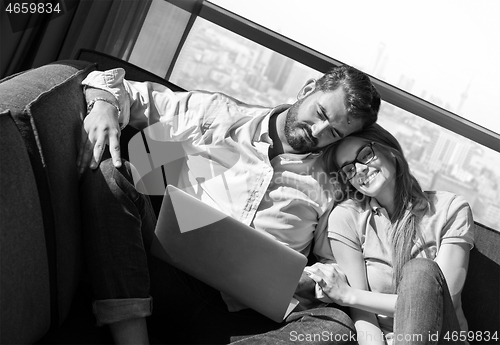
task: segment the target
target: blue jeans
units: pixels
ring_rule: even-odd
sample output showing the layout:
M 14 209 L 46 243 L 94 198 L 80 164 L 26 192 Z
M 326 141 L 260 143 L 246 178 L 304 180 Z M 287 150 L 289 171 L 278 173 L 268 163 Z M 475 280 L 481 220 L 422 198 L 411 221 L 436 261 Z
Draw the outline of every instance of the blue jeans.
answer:
M 419 344 L 463 344 L 465 342 L 446 340 L 446 334 L 450 339 L 454 331 L 459 336 L 460 327 L 458 320 L 444 276 L 437 263 L 428 259 L 418 258 L 410 261 L 403 267 L 403 276 L 398 289 L 398 295 L 394 320 L 394 344 L 400 345 Z
M 239 345 L 274 345 L 297 344 L 357 344 L 356 337 L 356 331 L 353 323 L 349 316 L 341 310 L 333 307 L 322 307 L 293 313 L 286 319 L 286 323 L 279 329 L 256 335 L 231 343 Z
M 229 313 L 218 291 L 150 254 L 149 250 L 153 241 L 156 218 L 148 197 L 137 192 L 134 186 L 129 163 L 125 162 L 119 170 L 114 167 L 109 159 L 100 164 L 100 168 L 94 171 L 88 169 L 82 176 L 80 185 L 83 224 L 84 250 L 94 297 L 93 310 L 99 326 L 123 320 L 148 316 L 148 329 L 163 343 L 228 343 L 233 339 L 245 344 L 294 343 L 306 334 L 317 334 L 319 329 L 341 335 L 354 333 L 354 325 L 345 313 L 333 307 L 292 314 L 286 323 L 277 323 L 250 309 Z M 297 325 L 295 337 L 289 333 L 290 325 Z M 316 342 L 306 341 L 302 343 L 330 344 L 322 339 Z M 343 344 L 349 341 L 333 342 Z

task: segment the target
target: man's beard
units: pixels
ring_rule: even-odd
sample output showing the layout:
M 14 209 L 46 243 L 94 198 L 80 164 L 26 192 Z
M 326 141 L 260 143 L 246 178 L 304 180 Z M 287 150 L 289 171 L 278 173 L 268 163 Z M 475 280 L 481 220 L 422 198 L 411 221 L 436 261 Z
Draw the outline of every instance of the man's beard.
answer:
M 300 99 L 290 107 L 286 116 L 286 120 L 284 130 L 284 132 L 287 142 L 294 151 L 301 153 L 311 152 L 317 147 L 318 143 L 316 138 L 312 134 L 311 127 L 305 124 L 297 122 L 298 110 L 304 99 Z

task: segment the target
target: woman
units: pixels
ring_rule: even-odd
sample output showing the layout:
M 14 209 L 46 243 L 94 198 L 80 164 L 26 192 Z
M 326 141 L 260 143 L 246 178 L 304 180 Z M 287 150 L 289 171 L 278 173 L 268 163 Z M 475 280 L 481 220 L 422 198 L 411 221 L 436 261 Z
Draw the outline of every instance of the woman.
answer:
M 337 175 L 344 201 L 334 208 L 329 217 L 328 232 L 322 244 L 329 244 L 340 269 L 335 266 L 318 265 L 309 271 L 312 279 L 316 281 L 328 298 L 339 304 L 351 307 L 351 316 L 355 324 L 359 344 L 423 344 L 442 343 L 466 334 L 467 324 L 461 306 L 461 292 L 465 281 L 470 250 L 473 246 L 473 221 L 470 208 L 464 198 L 449 192 L 424 192 L 410 171 L 401 147 L 395 138 L 380 126 L 375 125 L 359 133 L 349 136 L 331 147 L 325 155 L 328 171 Z

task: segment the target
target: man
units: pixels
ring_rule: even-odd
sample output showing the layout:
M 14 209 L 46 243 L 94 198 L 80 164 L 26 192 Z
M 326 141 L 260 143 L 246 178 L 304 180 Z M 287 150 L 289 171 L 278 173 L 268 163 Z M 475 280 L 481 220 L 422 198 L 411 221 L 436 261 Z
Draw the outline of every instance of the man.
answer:
M 248 319 L 248 311 L 240 310 L 242 306 L 192 278 L 160 262 L 149 254 L 155 222 L 146 198 L 136 191 L 133 184 L 140 185 L 141 181 L 132 181 L 129 164 L 124 167 L 120 157 L 119 138 L 120 128 L 128 124 L 138 129 L 148 128 L 148 133 L 160 142 L 180 141 L 186 153 L 186 160 L 179 175 L 178 187 L 246 224 L 265 231 L 304 254 L 309 255 L 314 231 L 333 200 L 333 185 L 325 175 L 319 158 L 322 148 L 375 122 L 380 104 L 379 94 L 366 75 L 351 67 L 344 66 L 333 69 L 318 80 L 310 79 L 299 92 L 296 104 L 269 108 L 247 105 L 220 93 L 194 92 L 175 93 L 160 84 L 131 82 L 124 79 L 124 71 L 119 69 L 102 72 L 93 72 L 83 81 L 89 110 L 84 122 L 78 165 L 82 176 L 83 209 L 85 250 L 95 296 L 94 309 L 99 324 L 108 324 L 116 342 L 132 341 L 147 342 L 145 317 L 151 315 L 152 294 L 155 299 L 155 314 L 184 313 L 171 320 L 174 329 L 183 328 L 188 314 L 206 315 L 192 323 L 205 322 L 218 312 L 230 334 L 242 333 L 241 324 L 254 325 L 253 332 L 261 333 L 279 327 L 253 315 Z M 304 276 L 297 289 L 297 296 L 309 297 L 315 283 Z M 110 147 L 111 161 L 99 164 L 106 144 Z M 199 304 L 209 300 L 208 307 L 199 309 Z M 230 326 L 241 315 L 241 320 Z

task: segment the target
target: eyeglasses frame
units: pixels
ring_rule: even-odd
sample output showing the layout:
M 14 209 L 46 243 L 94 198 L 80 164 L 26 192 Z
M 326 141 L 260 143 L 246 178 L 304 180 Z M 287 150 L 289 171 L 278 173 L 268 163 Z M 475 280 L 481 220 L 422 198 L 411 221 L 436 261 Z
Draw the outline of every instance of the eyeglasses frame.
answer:
M 361 163 L 359 164 L 367 165 L 369 164 L 377 157 L 375 152 L 373 146 L 376 142 L 369 142 L 369 143 L 361 147 L 356 154 L 356 158 L 353 161 L 343 164 L 337 172 L 338 174 L 342 174 L 346 177 L 349 182 L 351 180 L 357 175 L 358 171 L 357 173 L 356 163 Z M 362 161 L 358 160 L 358 155 L 367 147 L 369 147 L 372 153 L 372 157 L 367 161 L 363 163 Z M 352 177 L 348 178 L 346 173 L 343 170 L 343 168 L 349 165 L 353 164 L 355 169 L 355 173 Z

